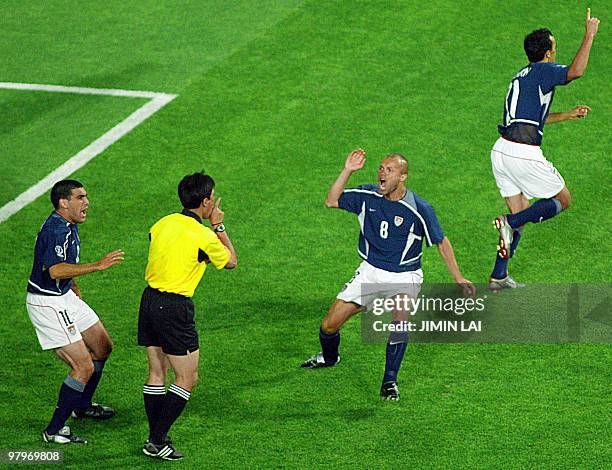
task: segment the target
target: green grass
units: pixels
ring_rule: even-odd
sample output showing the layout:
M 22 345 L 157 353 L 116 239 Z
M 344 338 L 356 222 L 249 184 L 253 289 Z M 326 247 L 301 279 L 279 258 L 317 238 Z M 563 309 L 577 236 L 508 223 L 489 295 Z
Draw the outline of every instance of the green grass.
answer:
M 2 180 L 4 184 L 0 188 L 0 205 L 3 205 L 34 184 L 114 126 L 146 102 L 142 99 L 73 95 L 66 95 L 58 93 L 4 90 L 0 90 L 0 107 L 5 123 L 2 134 L 4 146 Z
M 80 227 L 83 261 L 94 261 L 116 247 L 126 250 L 126 264 L 80 279 L 84 297 L 100 315 L 116 344 L 97 398 L 118 408 L 118 416 L 110 423 L 74 423 L 74 429 L 92 441 L 85 449 L 64 448 L 68 468 L 147 467 L 153 464 L 139 452 L 147 431 L 141 393 L 146 374 L 144 351 L 135 345 L 137 312 L 148 248 L 147 229 L 160 217 L 179 208 L 175 187 L 183 175 L 204 168 L 215 177 L 240 265 L 236 272 L 208 272 L 194 298 L 202 350 L 200 380 L 186 411 L 171 431 L 178 448 L 186 454 L 184 468 L 251 467 L 561 467 L 604 468 L 612 464 L 610 344 L 520 345 L 411 344 L 401 372 L 402 402 L 381 405 L 377 395 L 384 362 L 384 345 L 363 344 L 356 319 L 343 329 L 343 365 L 330 370 L 304 372 L 295 367 L 318 348 L 317 326 L 332 300 L 359 262 L 355 248 L 358 226 L 352 215 L 323 209 L 323 200 L 348 151 L 359 146 L 368 150 L 368 166 L 350 181 L 355 184 L 373 181 L 378 160 L 391 151 L 402 151 L 410 158 L 410 187 L 434 205 L 467 278 L 484 283 L 494 261 L 495 233 L 488 224 L 504 208 L 491 175 L 489 156 L 509 79 L 526 62 L 520 44 L 525 33 L 545 24 L 557 37 L 559 62 L 569 63 L 580 43 L 585 6 L 546 2 L 432 2 L 416 7 L 413 2 L 185 2 L 106 2 L 104 8 L 57 1 L 47 6 L 11 1 L 0 20 L 5 39 L 4 81 L 151 90 L 178 94 L 178 98 L 73 175 L 85 184 L 93 203 L 86 223 Z M 553 112 L 586 102 L 594 108 L 587 120 L 547 126 L 543 150 L 564 176 L 575 199 L 570 211 L 545 224 L 528 228 L 511 270 L 516 277 L 530 283 L 610 283 L 609 160 L 609 34 L 602 25 L 585 78 L 557 91 Z M 39 435 L 53 408 L 65 367 L 50 353 L 41 353 L 23 303 L 36 232 L 51 208 L 43 196 L 0 225 L 0 292 L 4 305 L 0 328 L 5 353 L 0 375 L 0 437 L 3 448 L 42 448 Z M 15 196 L 138 107 L 138 101 L 0 90 L 3 143 L 0 202 Z M 447 270 L 434 248 L 424 255 L 426 282 L 449 282 Z M 594 14 L 606 18 L 603 2 L 590 5 Z

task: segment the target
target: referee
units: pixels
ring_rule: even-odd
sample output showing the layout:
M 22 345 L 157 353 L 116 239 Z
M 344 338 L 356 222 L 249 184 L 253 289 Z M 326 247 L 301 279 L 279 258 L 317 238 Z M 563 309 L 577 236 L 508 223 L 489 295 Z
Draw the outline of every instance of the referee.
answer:
M 197 381 L 199 356 L 199 342 L 194 320 L 194 305 L 191 298 L 207 267 L 210 262 L 218 269 L 234 269 L 237 265 L 237 255 L 223 225 L 224 214 L 220 207 L 221 197 L 215 202 L 214 181 L 208 174 L 194 173 L 183 178 L 178 187 L 178 194 L 184 210 L 180 213 L 175 213 L 164 217 L 154 224 L 149 233 L 150 245 L 145 277 L 148 284 L 142 295 L 139 312 L 138 333 L 138 344 L 146 347 L 149 369 L 148 377 L 143 389 L 145 409 L 149 424 L 149 436 L 143 448 L 143 453 L 149 456 L 166 460 L 179 460 L 184 456 L 174 448 L 168 436 L 169 429 L 182 412 Z M 166 392 L 164 387 L 169 363 L 174 372 L 175 381 Z M 208 219 L 213 229 L 202 225 L 202 219 Z

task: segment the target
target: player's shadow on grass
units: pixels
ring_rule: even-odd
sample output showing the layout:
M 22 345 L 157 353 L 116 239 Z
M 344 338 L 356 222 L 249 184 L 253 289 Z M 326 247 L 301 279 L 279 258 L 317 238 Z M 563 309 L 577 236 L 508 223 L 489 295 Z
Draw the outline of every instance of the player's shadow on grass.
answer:
M 319 324 L 330 307 L 330 299 L 318 299 L 300 302 L 292 299 L 279 298 L 260 301 L 233 303 L 220 303 L 213 306 L 205 306 L 206 311 L 197 321 L 200 334 L 204 341 L 211 335 L 216 339 L 222 340 L 225 335 L 231 341 L 250 345 L 249 358 L 240 357 L 241 367 L 246 369 L 250 366 L 243 361 L 258 357 L 259 364 L 253 366 L 265 369 L 285 370 L 297 367 L 309 356 L 319 351 L 320 347 L 318 339 Z M 229 360 L 233 351 L 229 351 Z
M 156 67 L 153 63 L 139 62 L 141 63 L 133 63 L 126 67 L 111 73 L 91 74 L 86 76 L 75 78 L 72 83 L 63 83 L 60 85 L 99 88 L 134 89 L 129 83 L 138 83 L 143 76 L 150 75 Z M 156 92 L 161 90 L 143 90 L 146 91 L 152 91 Z

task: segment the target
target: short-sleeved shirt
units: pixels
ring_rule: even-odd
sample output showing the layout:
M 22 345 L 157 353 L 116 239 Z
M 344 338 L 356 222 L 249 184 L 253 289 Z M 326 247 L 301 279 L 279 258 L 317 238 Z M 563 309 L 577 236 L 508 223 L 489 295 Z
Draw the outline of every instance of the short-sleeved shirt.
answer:
M 35 245 L 33 265 L 27 288 L 28 292 L 40 295 L 51 295 L 58 296 L 66 293 L 72 288 L 72 279 L 52 279 L 49 273 L 49 268 L 60 263 L 75 264 L 79 262 L 80 250 L 80 242 L 77 225 L 69 222 L 54 210 L 46 220 L 39 231 Z
M 211 229 L 202 225 L 201 219 L 191 211 L 185 210 L 181 212 L 164 217 L 154 224 L 149 233 L 150 243 L 148 263 L 146 269 L 145 278 L 149 286 L 160 291 L 178 294 L 191 298 L 204 273 L 209 262 L 219 269 L 224 268 L 230 257 L 229 251 Z
M 338 204 L 340 208 L 358 215 L 360 230 L 358 249 L 359 255 L 370 264 L 378 268 L 393 272 L 415 271 L 421 268 L 422 244 L 424 239 L 428 246 L 442 242 L 444 238 L 443 231 L 432 206 L 413 192 L 408 190 L 403 198 L 397 201 L 388 200 L 378 192 L 378 185 L 363 185 L 356 188 L 345 190 L 339 199 Z
M 543 63 L 539 62 L 530 64 L 522 69 L 515 75 L 510 83 L 504 106 L 504 113 L 503 124 L 498 127 L 500 134 L 510 140 L 533 145 L 541 145 L 544 127 L 554 96 L 556 86 L 568 84 L 567 77 L 568 66 L 554 63 Z

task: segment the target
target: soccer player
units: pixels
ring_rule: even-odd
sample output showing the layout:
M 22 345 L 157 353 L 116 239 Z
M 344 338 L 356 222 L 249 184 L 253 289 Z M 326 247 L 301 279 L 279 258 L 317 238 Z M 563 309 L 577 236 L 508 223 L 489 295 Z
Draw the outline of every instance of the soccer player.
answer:
M 334 366 L 340 362 L 339 349 L 341 327 L 351 316 L 365 309 L 377 296 L 392 297 L 401 294 L 417 298 L 423 278 L 421 267 L 422 247 L 423 239 L 429 247 L 435 244 L 454 279 L 470 295 L 475 295 L 475 286 L 463 277 L 457 264 L 451 243 L 444 234 L 432 206 L 408 189 L 405 184 L 408 177 L 408 161 L 400 154 L 391 154 L 383 159 L 378 170 L 378 185 L 363 185 L 353 189 L 345 189 L 350 176 L 365 166 L 365 151 L 358 149 L 348 155 L 343 169 L 329 191 L 325 203 L 328 208 L 340 208 L 358 215 L 361 230 L 359 239 L 358 252 L 363 259 L 354 276 L 338 295 L 321 325 L 319 335 L 322 351 L 305 361 L 300 367 L 307 368 L 318 368 Z M 382 400 L 399 400 L 397 376 L 407 345 L 407 332 L 392 332 L 386 348 L 386 365 L 380 393 Z M 393 322 L 406 321 L 409 312 L 395 310 L 393 314 Z M 369 292 L 361 292 L 366 285 Z
M 194 173 L 183 178 L 179 184 L 178 193 L 183 209 L 181 213 L 175 213 L 164 217 L 154 224 L 149 233 L 150 242 L 149 257 L 145 275 L 148 285 L 144 290 L 141 300 L 138 325 L 138 344 L 146 347 L 149 369 L 147 381 L 143 388 L 145 410 L 148 418 L 149 436 L 143 447 L 143 453 L 149 456 L 166 460 L 180 460 L 184 455 L 176 450 L 168 436 L 168 431 L 185 407 L 197 380 L 199 356 L 199 342 L 194 320 L 194 305 L 191 298 L 207 267 L 210 262 L 218 269 L 234 269 L 237 265 L 236 252 L 225 230 L 224 213 L 220 208 L 221 198 L 215 199 L 213 178 L 202 173 Z M 175 380 L 166 392 L 165 385 L 168 365 L 174 370 Z M 213 230 L 202 224 L 202 219 L 209 219 Z
M 491 152 L 491 157 L 493 173 L 501 195 L 506 201 L 510 214 L 499 216 L 493 221 L 500 234 L 495 265 L 490 278 L 489 288 L 494 291 L 525 286 L 508 275 L 507 267 L 508 261 L 513 255 L 521 237 L 522 227 L 528 222 L 537 223 L 550 219 L 569 207 L 571 196 L 562 176 L 544 156 L 540 148 L 545 124 L 586 117 L 591 108 L 585 105 L 578 106 L 566 112 L 549 113 L 557 85 L 565 85 L 583 75 L 588 63 L 590 52 L 600 21 L 591 17 L 588 8 L 586 19 L 585 34 L 578 52 L 569 66 L 556 64 L 556 39 L 547 28 L 534 31 L 525 37 L 524 48 L 530 63 L 518 72 L 511 81 L 504 105 L 504 122 L 499 127 L 500 135 Z M 532 197 L 540 199 L 531 206 L 529 201 Z
M 28 313 L 36 331 L 42 350 L 54 349 L 59 358 L 68 364 L 71 369 L 60 389 L 57 405 L 49 424 L 43 432 L 43 441 L 61 444 L 76 443 L 84 444 L 86 440 L 72 434 L 70 428 L 64 424 L 69 416 L 104 420 L 114 416 L 115 411 L 110 407 L 92 403 L 92 397 L 100 380 L 105 363 L 112 349 L 112 343 L 108 333 L 96 314 L 82 299 L 80 290 L 75 278 L 90 273 L 105 270 L 123 261 L 123 250 L 112 251 L 97 262 L 84 264 L 80 263 L 80 242 L 77 225 L 85 221 L 89 204 L 88 195 L 82 184 L 75 180 L 65 180 L 55 183 L 50 194 L 54 210 L 41 227 L 36 240 L 33 266 L 28 283 L 26 303 Z

